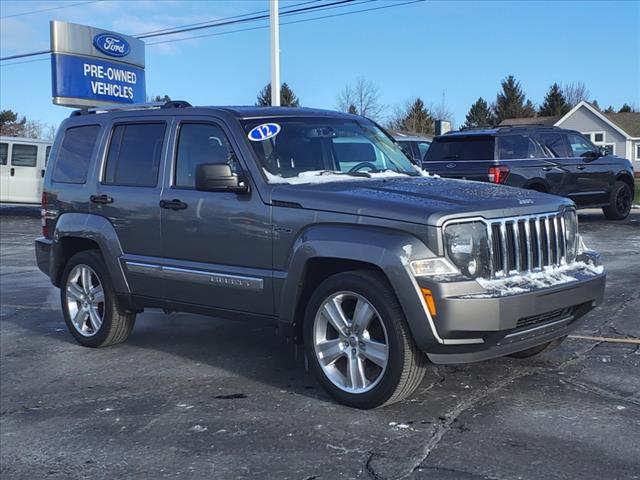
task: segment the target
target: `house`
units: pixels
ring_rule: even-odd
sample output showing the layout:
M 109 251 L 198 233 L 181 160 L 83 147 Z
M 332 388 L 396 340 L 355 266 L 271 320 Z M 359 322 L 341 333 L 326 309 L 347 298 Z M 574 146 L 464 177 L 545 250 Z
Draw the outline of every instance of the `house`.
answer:
M 555 126 L 579 131 L 589 138 L 595 145 L 607 147 L 614 154 L 628 159 L 633 162 L 635 172 L 640 172 L 640 112 L 633 112 L 605 114 L 588 102 L 582 101 L 563 116 L 553 117 L 519 118 L 504 120 L 500 125 L 542 124 L 548 126 Z

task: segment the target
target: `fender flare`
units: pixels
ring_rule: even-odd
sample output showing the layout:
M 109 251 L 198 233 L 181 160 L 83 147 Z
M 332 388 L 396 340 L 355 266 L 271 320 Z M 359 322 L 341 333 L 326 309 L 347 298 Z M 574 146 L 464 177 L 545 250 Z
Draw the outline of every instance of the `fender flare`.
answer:
M 63 254 L 63 239 L 68 238 L 79 238 L 93 241 L 97 244 L 104 259 L 114 287 L 117 293 L 130 294 L 130 289 L 119 258 L 124 254 L 116 232 L 112 224 L 104 217 L 98 215 L 85 213 L 63 213 L 57 220 L 52 243 L 50 259 L 50 270 L 52 279 L 57 278 L 64 266 L 62 262 Z
M 409 265 L 412 260 L 434 257 L 435 255 L 420 239 L 410 234 L 390 229 L 365 226 L 327 224 L 310 226 L 295 241 L 290 258 L 287 275 L 280 293 L 279 321 L 292 326 L 296 324 L 295 312 L 303 289 L 303 280 L 309 260 L 319 258 L 353 260 L 370 264 L 378 268 L 385 275 L 396 295 L 402 308 L 416 343 L 422 348 L 435 342 L 442 343 L 418 285 L 410 269 Z

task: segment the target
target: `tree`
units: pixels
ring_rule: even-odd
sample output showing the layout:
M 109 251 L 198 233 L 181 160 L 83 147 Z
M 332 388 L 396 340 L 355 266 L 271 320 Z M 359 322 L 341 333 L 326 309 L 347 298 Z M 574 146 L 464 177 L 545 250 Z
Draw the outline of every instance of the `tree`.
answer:
M 501 82 L 502 91 L 497 94 L 496 103 L 494 109 L 497 123 L 510 118 L 521 118 L 532 117 L 535 113 L 535 109 L 531 101 L 527 100 L 519 82 L 515 80 L 514 76 L 510 75 Z
M 562 87 L 562 92 L 565 98 L 566 103 L 572 108 L 582 101 L 589 101 L 590 93 L 586 86 L 583 82 L 572 82 Z
M 470 108 L 466 116 L 466 120 L 464 126 L 469 127 L 476 127 L 495 126 L 495 120 L 492 109 L 481 96 Z
M 634 108 L 626 103 L 619 109 L 618 113 L 623 113 L 634 112 Z
M 25 116 L 20 117 L 18 113 L 11 110 L 2 110 L 0 113 L 0 134 L 4 136 L 22 137 L 31 138 L 50 139 L 54 137 L 55 133 L 55 128 L 36 120 L 27 120 Z
M 354 86 L 347 85 L 338 96 L 337 103 L 337 108 L 342 111 L 357 114 L 375 119 L 380 117 L 384 109 L 384 105 L 381 104 L 378 89 L 371 81 L 367 80 L 363 77 L 358 77 Z
M 407 101 L 403 107 L 397 107 L 394 116 L 388 125 L 391 129 L 416 133 L 427 134 L 432 134 L 434 131 L 434 118 L 420 97 Z
M 431 104 L 430 110 L 434 119 L 439 120 L 444 120 L 453 123 L 453 113 L 446 104 L 445 97 L 445 93 L 443 90 L 441 102 L 437 104 Z
M 281 85 L 280 92 L 280 105 L 287 107 L 300 107 L 300 100 L 286 82 Z M 268 83 L 259 93 L 257 97 L 256 106 L 271 106 L 271 83 Z
M 615 112 L 614 108 L 610 105 L 610 106 L 606 108 L 603 112 L 603 113 L 608 114 L 615 113 Z
M 171 101 L 171 100 L 170 96 L 166 95 L 163 96 L 159 95 L 155 95 L 153 96 L 147 97 L 147 102 L 167 102 Z
M 596 109 L 601 110 L 601 109 L 597 100 L 596 101 L 595 99 L 591 101 L 591 103 Z
M 561 88 L 556 82 L 549 89 L 545 97 L 543 104 L 540 108 L 538 114 L 541 116 L 551 116 L 549 117 L 561 116 L 567 113 L 571 109 L 567 103 Z

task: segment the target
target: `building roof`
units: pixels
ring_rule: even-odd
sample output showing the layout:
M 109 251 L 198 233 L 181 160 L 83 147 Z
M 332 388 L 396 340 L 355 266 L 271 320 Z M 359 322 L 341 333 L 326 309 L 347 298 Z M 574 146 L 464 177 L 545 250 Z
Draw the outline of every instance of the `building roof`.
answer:
M 506 126 L 529 125 L 534 125 L 553 126 L 562 117 L 558 116 L 537 116 L 539 117 L 518 118 L 506 119 L 501 122 L 498 126 Z
M 610 120 L 627 133 L 630 137 L 640 137 L 640 112 L 624 112 L 618 113 L 605 114 Z

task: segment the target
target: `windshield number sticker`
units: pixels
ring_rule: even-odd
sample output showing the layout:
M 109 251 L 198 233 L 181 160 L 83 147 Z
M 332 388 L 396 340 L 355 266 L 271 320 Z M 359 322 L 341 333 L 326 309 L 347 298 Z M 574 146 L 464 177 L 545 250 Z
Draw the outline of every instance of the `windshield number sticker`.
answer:
M 266 140 L 275 136 L 279 133 L 281 128 L 279 124 L 273 123 L 267 123 L 256 126 L 248 133 L 249 140 L 255 142 L 262 141 Z

